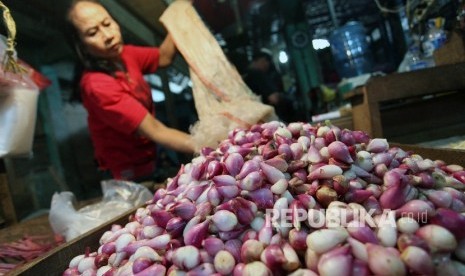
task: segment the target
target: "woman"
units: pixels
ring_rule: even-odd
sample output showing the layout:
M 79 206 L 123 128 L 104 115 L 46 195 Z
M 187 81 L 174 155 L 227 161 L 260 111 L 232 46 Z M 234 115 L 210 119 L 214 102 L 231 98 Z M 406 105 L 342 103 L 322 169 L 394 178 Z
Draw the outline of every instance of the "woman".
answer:
M 80 81 L 81 96 L 84 106 L 88 112 L 88 123 L 97 161 L 101 169 L 110 171 L 113 178 L 137 181 L 149 177 L 155 170 L 154 162 L 156 150 L 155 143 L 180 152 L 189 153 L 194 153 L 194 146 L 188 134 L 166 126 L 154 117 L 154 106 L 152 101 L 150 88 L 143 78 L 143 74 L 155 72 L 158 68 L 170 65 L 176 52 L 175 46 L 169 34 L 159 47 L 140 47 L 129 45 L 124 45 L 119 26 L 103 6 L 96 1 L 90 0 L 75 0 L 70 7 L 68 14 L 68 19 L 75 31 L 76 49 L 84 67 L 84 71 Z

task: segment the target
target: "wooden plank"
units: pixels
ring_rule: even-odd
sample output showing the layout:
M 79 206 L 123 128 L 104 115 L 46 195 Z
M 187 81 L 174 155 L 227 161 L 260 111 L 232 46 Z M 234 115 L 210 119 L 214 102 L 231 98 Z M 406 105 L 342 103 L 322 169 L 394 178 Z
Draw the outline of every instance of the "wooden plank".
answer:
M 439 66 L 416 71 L 401 73 L 395 73 L 387 76 L 379 77 L 373 77 L 367 82 L 365 86 L 356 88 L 345 97 L 351 101 L 353 110 L 354 124 L 354 129 L 366 131 L 372 137 L 383 137 L 383 128 L 380 110 L 380 105 L 387 101 L 405 99 L 448 92 L 463 93 L 462 89 L 465 89 L 465 78 L 461 78 L 465 71 L 465 63 Z M 422 120 L 428 120 L 428 113 L 427 116 L 423 117 Z
M 6 173 L 5 165 L 3 159 L 0 159 L 0 204 L 1 208 L 0 217 L 3 216 L 4 221 L 7 226 L 13 224 L 17 222 L 17 218 L 15 209 L 11 195 L 8 180 Z
M 395 99 L 418 96 L 439 93 L 443 92 L 463 89 L 465 86 L 465 78 L 462 77 L 465 75 L 465 63 L 459 63 L 450 65 L 438 66 L 416 71 L 390 74 L 390 75 L 379 77 L 373 77 L 369 79 L 366 85 L 369 92 L 369 96 L 374 98 L 373 101 L 378 102 Z
M 372 137 L 382 137 L 381 118 L 379 107 L 378 103 L 372 101 L 374 98 L 368 96 L 369 91 L 366 86 L 355 88 L 356 91 L 351 99 L 352 103 L 353 124 L 354 130 L 361 130 L 366 132 Z
M 87 248 L 89 248 L 90 252 L 98 250 L 99 245 L 99 241 L 104 232 L 110 229 L 113 224 L 125 225 L 128 221 L 129 216 L 135 213 L 138 207 L 136 207 L 128 211 L 107 223 L 88 232 L 70 241 L 55 248 L 43 256 L 30 263 L 24 265 L 12 271 L 9 275 L 13 276 L 14 275 L 31 276 L 44 275 L 50 276 L 57 275 L 62 275 L 67 268 L 71 259 L 77 255 L 84 254 Z
M 463 106 L 465 106 L 465 93 L 450 93 L 450 94 L 433 97 L 429 99 L 412 100 L 407 102 L 405 101 L 400 104 L 396 103 L 388 108 L 387 106 L 381 110 L 382 122 L 384 137 L 391 141 L 410 144 L 441 139 L 456 135 L 465 135 L 465 122 L 463 114 Z M 447 112 L 443 111 L 447 108 Z

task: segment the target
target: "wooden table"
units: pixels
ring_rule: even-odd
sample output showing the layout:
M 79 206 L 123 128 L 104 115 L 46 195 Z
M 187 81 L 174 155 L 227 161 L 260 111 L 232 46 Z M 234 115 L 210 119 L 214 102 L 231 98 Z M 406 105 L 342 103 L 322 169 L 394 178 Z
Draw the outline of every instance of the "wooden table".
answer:
M 354 129 L 367 131 L 372 137 L 383 137 L 390 138 L 389 136 L 405 137 L 395 142 L 412 143 L 416 138 L 409 134 L 423 132 L 423 136 L 433 136 L 438 133 L 440 127 L 446 126 L 446 131 L 450 134 L 460 130 L 465 131 L 464 125 L 465 121 L 464 105 L 465 101 L 465 63 L 440 66 L 416 71 L 401 73 L 395 73 L 390 75 L 370 78 L 365 85 L 355 88 L 343 97 L 351 101 L 353 110 L 353 121 Z

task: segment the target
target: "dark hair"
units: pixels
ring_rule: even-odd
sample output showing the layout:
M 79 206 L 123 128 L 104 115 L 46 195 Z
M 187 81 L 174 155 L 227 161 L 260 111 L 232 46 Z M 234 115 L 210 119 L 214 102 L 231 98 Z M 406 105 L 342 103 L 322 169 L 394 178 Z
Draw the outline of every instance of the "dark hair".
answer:
M 71 101 L 81 101 L 81 97 L 80 80 L 83 72 L 86 70 L 101 72 L 114 76 L 116 71 L 118 70 L 117 66 L 112 62 L 105 59 L 95 57 L 88 53 L 84 45 L 79 36 L 78 30 L 72 22 L 69 15 L 72 9 L 80 2 L 89 2 L 101 5 L 101 3 L 97 0 L 72 0 L 66 12 L 65 29 L 65 37 L 69 44 L 76 54 L 79 61 L 75 66 L 74 70 L 73 87 L 73 91 L 71 97 Z
M 263 48 L 257 51 L 253 54 L 253 59 L 254 61 L 259 59 L 263 58 L 267 59 L 270 63 L 273 63 L 272 52 L 267 49 Z
M 97 0 L 72 0 L 67 10 L 66 17 L 66 33 L 68 40 L 75 52 L 82 65 L 82 69 L 101 72 L 113 75 L 119 68 L 112 62 L 106 59 L 100 58 L 93 56 L 87 52 L 84 45 L 79 36 L 78 30 L 71 21 L 69 16 L 71 11 L 78 3 L 83 2 L 88 2 L 95 3 L 101 5 L 101 3 Z
M 268 71 L 268 72 L 273 74 L 278 73 L 279 73 L 279 71 L 273 59 L 272 53 L 269 49 L 265 48 L 261 48 L 260 50 L 256 51 L 253 55 L 253 61 L 256 61 L 260 59 L 264 58 L 268 61 L 270 65 Z

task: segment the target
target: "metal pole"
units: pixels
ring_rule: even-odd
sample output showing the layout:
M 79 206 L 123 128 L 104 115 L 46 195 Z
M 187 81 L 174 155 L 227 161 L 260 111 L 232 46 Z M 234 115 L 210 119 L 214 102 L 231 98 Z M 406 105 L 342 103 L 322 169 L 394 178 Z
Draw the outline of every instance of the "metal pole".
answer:
M 335 11 L 333 0 L 327 0 L 327 3 L 330 14 L 333 24 L 335 28 L 339 27 L 339 24 Z

